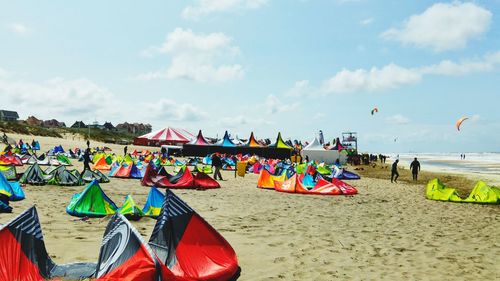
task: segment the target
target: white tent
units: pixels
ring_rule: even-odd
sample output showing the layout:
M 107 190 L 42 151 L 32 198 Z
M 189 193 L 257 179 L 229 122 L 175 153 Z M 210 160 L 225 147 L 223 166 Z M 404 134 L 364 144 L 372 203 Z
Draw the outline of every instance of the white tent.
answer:
M 347 154 L 343 153 L 336 150 L 328 150 L 324 149 L 323 145 L 321 145 L 319 141 L 315 136 L 314 140 L 301 150 L 301 154 L 304 159 L 307 156 L 310 161 L 315 161 L 319 163 L 332 164 L 338 159 L 339 159 L 340 164 L 344 165 L 347 161 Z

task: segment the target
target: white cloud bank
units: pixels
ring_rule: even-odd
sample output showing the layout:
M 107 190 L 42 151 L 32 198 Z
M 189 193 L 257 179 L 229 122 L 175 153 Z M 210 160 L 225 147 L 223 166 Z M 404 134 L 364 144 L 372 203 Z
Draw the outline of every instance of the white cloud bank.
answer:
M 500 63 L 500 51 L 486 55 L 481 58 L 456 62 L 448 60 L 444 60 L 436 64 L 412 68 L 403 67 L 392 63 L 380 68 L 374 67 L 370 69 L 359 69 L 353 70 L 343 69 L 330 78 L 323 82 L 320 94 L 348 93 L 353 92 L 367 92 L 380 91 L 398 88 L 405 85 L 409 85 L 418 83 L 423 80 L 426 75 L 456 76 L 493 71 Z M 297 83 L 292 89 L 297 89 Z
M 238 47 L 233 45 L 232 39 L 223 33 L 195 34 L 192 30 L 188 29 L 176 28 L 173 32 L 169 33 L 164 43 L 159 46 L 150 47 L 142 52 L 143 56 L 151 57 L 163 54 L 171 55 L 171 63 L 166 71 L 158 71 L 141 74 L 135 77 L 140 80 L 167 79 L 183 79 L 192 80 L 198 82 L 224 82 L 237 79 L 241 79 L 244 75 L 244 68 L 239 64 L 217 64 L 216 62 L 220 60 L 230 60 L 239 55 L 240 51 Z
M 240 10 L 244 10 L 257 9 L 263 6 L 268 3 L 268 0 L 197 0 L 195 4 L 187 6 L 182 12 L 182 17 L 186 19 L 194 20 L 198 20 L 204 17 L 213 13 L 220 12 L 230 12 Z
M 448 50 L 465 48 L 469 40 L 479 37 L 487 31 L 492 21 L 492 13 L 484 8 L 472 3 L 452 2 L 454 3 L 437 3 L 426 9 L 423 13 L 412 16 L 403 23 L 401 27 L 397 28 L 392 28 L 382 33 L 381 37 L 387 40 L 398 41 L 405 44 L 411 44 L 421 48 L 430 48 L 438 52 Z

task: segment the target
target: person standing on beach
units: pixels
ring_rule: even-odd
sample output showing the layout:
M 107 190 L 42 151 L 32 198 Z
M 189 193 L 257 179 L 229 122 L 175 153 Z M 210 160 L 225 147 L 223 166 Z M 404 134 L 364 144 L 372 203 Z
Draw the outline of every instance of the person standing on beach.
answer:
M 217 180 L 217 176 L 220 180 L 223 180 L 221 174 L 220 170 L 222 167 L 222 161 L 218 155 L 218 153 L 214 153 L 211 158 L 212 162 L 212 167 L 214 167 L 215 168 L 214 173 L 214 179 Z
M 87 148 L 83 156 L 84 166 L 84 171 L 87 170 L 91 170 L 89 163 L 90 163 L 94 164 L 92 160 L 90 158 L 90 148 Z
M 398 169 L 397 171 L 397 167 L 399 160 L 400 159 L 396 159 L 392 165 L 391 174 L 391 183 L 393 182 L 397 183 L 397 180 L 399 176 Z
M 420 170 L 420 164 L 416 157 L 415 157 L 413 162 L 410 164 L 410 168 L 412 172 L 414 182 L 415 181 L 417 181 L 418 173 Z
M 126 145 L 124 148 L 124 156 L 128 155 L 127 154 L 128 147 Z

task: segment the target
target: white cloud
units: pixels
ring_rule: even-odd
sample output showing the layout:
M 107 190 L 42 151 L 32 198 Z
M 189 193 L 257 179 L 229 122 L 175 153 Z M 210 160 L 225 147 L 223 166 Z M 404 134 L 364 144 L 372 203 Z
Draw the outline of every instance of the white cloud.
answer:
M 283 103 L 283 102 L 274 95 L 269 95 L 266 100 L 265 105 L 268 114 L 273 114 L 285 112 L 292 111 L 298 108 L 298 103 L 288 104 Z
M 24 35 L 22 34 L 27 34 L 30 30 L 27 26 L 21 23 L 12 23 L 7 26 L 10 31 L 14 33 Z
M 458 63 L 448 60 L 444 60 L 437 64 L 423 67 L 420 69 L 422 74 L 448 75 L 452 76 L 483 72 L 493 71 L 498 64 L 500 64 L 500 51 L 495 53 L 484 56 L 482 59 L 470 60 L 465 60 Z
M 402 85 L 415 84 L 421 80 L 421 74 L 411 69 L 404 68 L 394 64 L 390 64 L 380 68 L 373 67 L 369 70 L 359 69 L 353 71 L 345 69 L 339 72 L 331 78 L 324 82 L 323 87 L 323 91 L 327 93 L 342 93 L 358 91 L 373 91 L 397 88 Z
M 254 116 L 250 117 L 242 115 L 236 115 L 238 116 L 225 117 L 220 120 L 219 123 L 222 127 L 229 128 L 238 128 L 247 127 L 251 126 L 256 127 L 271 125 L 274 124 L 270 121 L 262 118 L 258 118 Z
M 331 78 L 325 81 L 322 88 L 322 94 L 357 92 L 365 92 L 380 91 L 398 88 L 405 85 L 415 84 L 421 81 L 425 76 L 430 75 L 455 76 L 477 73 L 481 73 L 495 70 L 500 64 L 500 51 L 486 55 L 483 58 L 471 60 L 464 60 L 459 62 L 455 62 L 448 60 L 444 60 L 437 64 L 412 68 L 407 68 L 392 64 L 386 65 L 381 68 L 373 67 L 369 70 L 365 69 L 350 70 L 344 69 L 337 73 Z
M 360 25 L 366 26 L 367 25 L 371 25 L 369 24 L 373 23 L 374 19 L 371 17 L 369 18 L 367 18 L 360 21 Z
M 179 103 L 173 100 L 167 99 L 161 99 L 152 103 L 143 104 L 141 107 L 146 109 L 150 116 L 156 119 L 160 119 L 163 121 L 187 121 L 189 122 L 201 120 L 208 115 L 203 111 L 191 104 L 187 103 Z
M 306 96 L 311 94 L 312 90 L 309 86 L 309 81 L 307 80 L 298 80 L 300 81 L 296 81 L 294 85 L 286 94 L 286 96 L 293 97 L 299 97 Z
M 6 104 L 10 104 L 13 108 L 21 113 L 33 115 L 44 119 L 53 118 L 73 121 L 77 119 L 82 120 L 92 120 L 96 118 L 103 120 L 110 116 L 113 116 L 114 111 L 106 110 L 107 105 L 114 100 L 113 94 L 106 89 L 85 78 L 73 79 L 54 78 L 40 83 L 32 82 L 27 82 L 14 77 L 0 77 L 0 94 Z
M 238 10 L 257 9 L 267 4 L 268 0 L 197 0 L 196 4 L 187 6 L 182 13 L 183 18 L 187 19 L 196 20 L 200 19 L 200 18 L 216 12 L 228 12 Z
M 400 125 L 404 124 L 408 124 L 410 121 L 409 119 L 400 114 L 395 114 L 397 115 L 390 116 L 385 119 L 387 123 L 392 124 L 396 124 Z
M 232 44 L 232 39 L 223 33 L 212 33 L 207 35 L 199 34 L 195 34 L 192 30 L 188 29 L 177 28 L 168 35 L 165 42 L 160 46 L 150 47 L 143 51 L 141 55 L 152 57 L 161 54 L 167 54 L 171 56 L 171 63 L 166 71 L 156 71 L 138 75 L 135 79 L 144 80 L 149 80 L 165 78 L 168 79 L 184 79 L 193 80 L 199 82 L 223 82 L 237 79 L 241 79 L 244 75 L 244 68 L 239 64 L 226 64 L 220 63 L 216 66 L 216 61 L 231 60 L 240 54 L 240 49 Z
M 422 48 L 430 48 L 436 51 L 441 51 L 464 48 L 469 40 L 476 38 L 485 33 L 488 29 L 491 23 L 492 13 L 484 8 L 472 3 L 452 2 L 454 3 L 436 3 L 420 14 L 414 15 L 405 21 L 401 28 L 392 28 L 386 31 L 381 34 L 383 39 L 399 41 L 405 44 L 412 44 Z

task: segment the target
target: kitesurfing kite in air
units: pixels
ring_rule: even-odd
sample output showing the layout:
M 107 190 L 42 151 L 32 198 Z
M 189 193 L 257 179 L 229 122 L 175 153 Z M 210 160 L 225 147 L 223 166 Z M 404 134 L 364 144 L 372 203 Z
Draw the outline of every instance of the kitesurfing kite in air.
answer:
M 375 115 L 373 114 L 378 113 L 379 109 L 378 111 L 378 107 L 376 107 L 371 110 L 371 115 Z
M 461 126 L 464 121 L 470 118 L 466 117 L 463 117 L 459 119 L 456 123 L 456 127 L 459 132 L 461 127 Z

